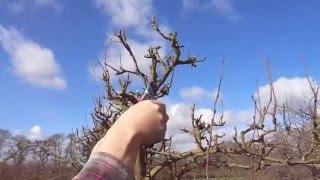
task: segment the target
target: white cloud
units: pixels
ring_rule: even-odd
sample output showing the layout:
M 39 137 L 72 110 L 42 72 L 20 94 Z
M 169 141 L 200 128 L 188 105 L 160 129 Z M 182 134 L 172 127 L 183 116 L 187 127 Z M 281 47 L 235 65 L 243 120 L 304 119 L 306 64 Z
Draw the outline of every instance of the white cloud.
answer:
M 90 62 L 88 66 L 88 72 L 90 77 L 99 82 L 99 80 L 100 82 L 103 75 L 103 70 L 98 62 L 92 63 L 94 62 Z M 114 76 L 113 74 L 112 76 Z
M 192 131 L 191 111 L 191 107 L 183 103 L 170 103 L 170 101 L 166 101 L 167 108 L 167 112 L 169 116 L 169 120 L 167 125 L 168 129 L 167 132 L 167 136 L 173 136 L 173 148 L 177 150 L 182 151 L 189 150 L 195 147 L 194 140 L 193 136 L 186 134 L 181 132 L 180 128 L 185 128 Z M 252 118 L 253 114 L 252 110 L 241 110 L 237 111 L 231 110 L 227 110 L 224 112 L 224 116 L 223 120 L 226 121 L 225 126 L 220 127 L 216 127 L 212 130 L 214 134 L 222 135 L 224 133 L 227 135 L 222 139 L 229 140 L 234 135 L 234 131 L 233 127 L 236 126 L 239 128 L 241 126 L 245 126 L 253 122 Z M 209 123 L 213 116 L 213 110 L 206 108 L 196 108 L 195 116 L 198 117 L 202 114 L 202 120 Z M 221 112 L 217 112 L 215 118 L 215 122 L 219 121 L 221 116 Z
M 120 57 L 121 59 L 122 68 L 133 71 L 135 70 L 135 66 L 133 61 L 131 57 L 124 47 L 117 43 L 110 42 L 109 41 L 108 46 L 106 53 L 106 62 L 110 65 L 116 68 L 120 68 Z M 147 52 L 149 45 L 156 45 L 156 42 L 140 42 L 132 39 L 128 39 L 128 44 L 130 44 L 131 49 L 135 56 L 140 69 L 147 74 L 148 74 L 149 66 L 151 62 L 150 59 L 146 59 L 144 56 Z M 95 63 L 94 65 L 90 64 L 89 67 L 89 71 L 91 76 L 99 80 L 102 75 L 102 72 L 100 64 Z M 113 79 L 115 76 L 115 71 L 111 70 L 110 69 L 110 74 Z M 158 45 L 164 44 L 160 42 L 159 41 Z M 163 51 L 160 51 L 161 54 L 163 54 Z M 133 76 L 132 76 L 132 78 L 137 78 Z
M 200 9 L 201 7 L 199 0 L 183 0 L 183 7 L 189 9 Z
M 42 140 L 44 137 L 44 135 L 43 135 L 41 127 L 39 125 L 35 125 L 26 132 L 18 129 L 19 130 L 14 130 L 12 134 L 15 136 L 18 135 L 22 135 L 26 136 L 29 140 Z
M 106 62 L 110 65 L 114 67 L 119 69 L 121 63 L 123 68 L 127 70 L 135 71 L 135 66 L 133 61 L 131 57 L 127 51 L 124 47 L 117 43 L 112 42 L 108 42 L 107 45 L 108 47 L 106 51 Z M 137 41 L 133 39 L 127 39 L 129 45 L 130 45 L 131 49 L 137 60 L 138 65 L 141 71 L 148 75 L 149 73 L 149 67 L 151 63 L 150 59 L 147 59 L 144 57 L 147 53 L 147 49 L 151 46 L 159 45 L 165 47 L 165 45 L 163 41 L 152 40 L 147 42 L 143 42 Z M 100 80 L 103 72 L 100 64 L 96 63 L 91 63 L 88 68 L 90 76 L 97 80 Z M 115 76 L 116 72 L 110 69 L 109 68 L 110 75 L 112 80 L 119 77 Z M 165 55 L 165 48 L 164 48 L 159 50 L 160 55 Z M 130 76 L 134 81 L 132 82 L 137 83 L 137 76 Z
M 63 9 L 62 5 L 55 0 L 12 0 L 10 1 L 6 1 L 7 8 L 13 13 L 18 13 L 22 12 L 27 9 L 29 9 L 32 7 L 37 7 L 35 8 L 42 7 L 49 7 L 59 11 Z
M 43 139 L 42 131 L 40 126 L 38 125 L 36 125 L 32 127 L 29 131 L 27 135 L 27 138 L 31 140 L 38 140 Z
M 124 0 L 120 1 L 108 0 L 95 0 L 95 3 L 98 8 L 102 9 L 104 13 L 110 17 L 112 25 L 111 29 L 116 28 L 133 28 L 134 32 L 141 36 L 141 37 L 150 39 L 158 38 L 158 35 L 155 34 L 151 28 L 151 19 L 154 14 L 154 9 L 152 4 L 153 0 Z M 162 27 L 163 30 L 167 30 L 167 27 L 163 26 Z
M 199 11 L 206 10 L 212 10 L 216 13 L 228 19 L 233 21 L 238 20 L 243 18 L 243 15 L 242 15 L 236 11 L 234 5 L 233 0 L 211 0 L 207 1 L 193 0 L 183 0 L 183 7 L 188 10 L 201 10 Z
M 173 144 L 172 142 L 173 148 L 174 150 L 182 152 L 189 150 L 195 149 L 197 146 L 192 135 L 185 133 L 177 132 L 173 137 Z
M 24 9 L 24 3 L 21 3 L 20 1 L 20 4 L 18 0 L 17 2 L 13 2 L 7 3 L 7 8 L 13 13 L 19 13 L 23 11 Z M 23 0 L 22 2 L 24 2 Z
M 288 102 L 293 108 L 299 108 L 300 105 L 302 105 L 308 101 L 312 96 L 312 92 L 309 85 L 307 78 L 303 78 L 299 77 L 289 78 L 282 77 L 278 79 L 273 83 L 273 84 L 277 101 L 278 105 L 280 106 L 284 103 Z M 269 84 L 259 87 L 259 92 L 262 106 L 264 106 L 268 103 L 270 95 L 270 89 Z M 316 81 L 311 78 L 310 79 L 314 85 L 318 86 L 319 85 Z M 257 93 L 255 96 L 257 97 Z
M 13 131 L 12 134 L 14 136 L 18 135 L 22 135 L 23 133 L 21 130 L 17 129 Z
M 167 136 L 173 136 L 173 148 L 179 151 L 184 151 L 194 149 L 196 146 L 194 142 L 194 138 L 190 135 L 182 133 L 179 129 L 184 127 L 189 130 L 192 130 L 191 117 L 191 107 L 184 102 L 176 103 L 170 102 L 170 100 L 165 100 L 167 107 L 167 112 L 169 116 Z M 274 82 L 274 86 L 277 100 L 280 105 L 288 100 L 293 108 L 298 107 L 312 97 L 312 95 L 307 78 L 299 78 L 301 77 L 288 78 L 282 77 Z M 224 140 L 230 140 L 234 133 L 233 127 L 236 126 L 238 130 L 238 133 L 252 123 L 254 114 L 253 109 L 241 110 L 236 110 L 228 109 L 224 111 L 223 119 L 227 123 L 222 127 L 215 127 L 212 133 L 221 135 L 225 133 Z M 199 87 L 191 88 L 184 89 L 183 94 L 188 97 L 196 97 L 202 95 L 208 94 L 208 91 Z M 212 109 L 198 107 L 196 109 L 195 116 L 203 115 L 202 120 L 206 122 L 210 122 L 213 116 L 213 112 Z M 266 85 L 259 87 L 262 105 L 266 105 L 269 100 L 269 85 Z M 218 111 L 215 117 L 215 122 L 217 122 L 221 116 L 221 112 Z M 253 134 L 251 131 L 250 133 L 246 134 L 246 138 L 252 138 Z M 311 78 L 312 83 L 316 86 L 320 85 L 315 80 Z M 269 121 L 270 119 L 268 115 L 266 125 L 273 127 Z M 267 136 L 269 139 L 271 136 Z
M 49 49 L 41 46 L 35 42 L 26 38 L 13 27 L 6 28 L 0 25 L 0 43 L 5 51 L 10 55 L 11 59 L 11 63 L 13 67 L 14 73 L 26 82 L 36 87 L 58 89 L 64 89 L 67 85 L 66 81 L 62 77 L 60 67 L 56 61 L 53 52 Z
M 183 101 L 191 102 L 196 103 L 200 102 L 204 100 L 206 101 L 213 102 L 213 101 L 216 97 L 217 93 L 217 89 L 211 92 L 204 89 L 200 87 L 196 86 L 194 86 L 190 87 L 182 88 L 180 91 L 180 96 L 182 97 Z
M 111 17 L 111 19 L 112 23 L 116 26 L 129 27 L 138 27 L 140 26 L 149 23 L 148 18 L 151 18 L 153 8 L 152 5 L 152 1 L 150 0 L 124 0 L 120 1 L 108 0 L 96 0 L 95 2 L 98 7 L 103 9 L 104 13 L 105 13 Z
M 39 6 L 51 6 L 56 8 L 60 6 L 60 4 L 56 1 L 58 0 L 34 0 L 35 4 Z

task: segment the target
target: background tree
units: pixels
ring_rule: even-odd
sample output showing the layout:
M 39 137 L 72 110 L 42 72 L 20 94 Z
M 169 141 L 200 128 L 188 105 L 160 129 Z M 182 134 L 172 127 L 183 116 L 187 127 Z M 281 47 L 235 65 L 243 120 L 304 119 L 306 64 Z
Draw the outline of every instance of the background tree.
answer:
M 0 160 L 0 177 L 4 179 L 16 179 L 18 180 L 23 179 L 27 180 L 44 179 L 71 179 L 76 173 L 73 168 L 71 159 L 67 153 L 69 153 L 66 143 L 68 143 L 65 139 L 70 136 L 65 137 L 63 134 L 54 134 L 46 139 L 38 140 L 29 140 L 26 136 L 20 135 L 16 135 L 9 138 L 4 148 L 0 152 L 4 155 Z
M 8 140 L 10 139 L 11 135 L 11 133 L 7 130 L 1 129 L 0 127 L 0 159 L 2 156 L 2 152 L 3 148 L 7 146 L 8 144 Z

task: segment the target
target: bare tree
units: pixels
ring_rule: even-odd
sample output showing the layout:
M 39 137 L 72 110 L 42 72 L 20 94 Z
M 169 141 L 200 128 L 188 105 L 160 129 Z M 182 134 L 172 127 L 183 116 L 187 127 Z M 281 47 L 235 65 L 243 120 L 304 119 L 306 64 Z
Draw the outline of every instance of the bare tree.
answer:
M 103 137 L 105 133 L 112 125 L 120 115 L 132 105 L 137 103 L 141 94 L 135 92 L 130 89 L 131 80 L 131 76 L 137 76 L 142 82 L 142 83 L 146 89 L 149 84 L 155 92 L 155 98 L 159 98 L 168 95 L 173 82 L 174 74 L 174 70 L 180 65 L 189 65 L 192 67 L 196 67 L 196 63 L 205 61 L 205 59 L 198 59 L 194 56 L 188 55 L 188 59 L 182 59 L 181 52 L 182 45 L 178 43 L 177 33 L 172 33 L 166 34 L 161 31 L 153 16 L 151 23 L 153 28 L 164 40 L 168 42 L 171 49 L 171 51 L 164 55 L 159 53 L 160 46 L 150 46 L 145 57 L 150 63 L 149 72 L 143 72 L 138 65 L 135 55 L 127 41 L 125 32 L 120 30 L 118 34 L 115 34 L 116 37 L 126 50 L 134 64 L 134 70 L 125 69 L 123 66 L 117 67 L 113 67 L 105 61 L 100 63 L 104 73 L 102 80 L 104 83 L 106 90 L 106 95 L 95 99 L 95 109 L 92 115 L 94 125 L 94 129 L 83 129 L 83 133 L 80 139 L 83 150 L 83 156 L 88 157 L 93 146 Z M 155 146 L 149 147 L 142 147 L 136 167 L 136 175 L 137 179 L 148 178 L 152 178 L 162 169 L 170 165 L 171 158 L 175 161 L 182 158 L 187 155 L 184 155 L 180 158 L 179 155 L 173 155 L 171 147 L 171 139 L 162 142 Z M 118 85 L 114 84 L 112 84 L 109 71 L 114 71 L 119 77 Z M 155 155 L 161 156 L 166 156 L 167 160 L 163 162 L 157 162 Z M 119 85 L 120 89 L 114 89 Z M 86 161 L 88 158 L 82 158 Z
M 13 160 L 13 163 L 17 165 L 20 165 L 24 163 L 28 155 L 29 155 L 30 149 L 33 145 L 32 146 L 31 141 L 26 138 L 26 136 L 22 135 L 15 135 L 17 136 L 13 136 L 12 139 L 11 145 L 8 151 L 8 155 L 10 155 L 4 160 Z
M 308 76 L 306 76 L 309 83 L 309 87 L 311 92 L 312 92 L 310 97 L 305 97 L 305 101 L 301 102 L 298 106 L 293 107 L 288 103 L 284 103 L 282 107 L 282 111 L 281 116 L 283 120 L 282 126 L 280 126 L 277 132 L 273 136 L 273 141 L 272 141 L 275 145 L 275 151 L 278 152 L 273 154 L 278 154 L 278 158 L 285 159 L 287 160 L 289 165 L 302 165 L 309 170 L 309 174 L 316 178 L 320 171 L 319 162 L 320 162 L 319 143 L 319 113 L 318 96 L 319 86 L 317 86 L 312 82 Z
M 37 160 L 38 162 L 39 160 L 41 164 L 41 168 L 45 168 L 46 165 L 49 159 L 50 155 L 50 149 L 48 148 L 49 142 L 46 140 L 40 140 L 42 141 L 37 141 L 37 146 L 36 146 L 32 149 L 34 156 Z
M 26 138 L 25 136 L 21 135 L 16 135 L 11 138 L 11 142 L 8 149 L 7 154 L 8 156 L 3 160 L 8 161 L 8 160 L 11 161 L 13 163 L 15 171 L 14 174 L 14 179 L 19 179 L 23 168 L 23 163 L 28 159 L 26 158 L 30 155 L 31 147 L 33 147 L 33 145 L 31 145 L 31 141 Z
M 62 170 L 61 167 L 62 163 L 65 163 L 64 160 L 65 139 L 64 135 L 62 134 L 53 134 L 47 139 L 48 143 L 47 146 L 49 147 L 51 155 L 51 159 L 52 159 L 56 168 L 60 171 Z
M 0 127 L 0 159 L 2 156 L 2 152 L 3 148 L 7 146 L 8 145 L 8 141 L 11 136 L 11 133 L 7 130 L 1 129 Z
M 6 153 L 7 157 L 5 158 L 3 163 L 0 163 L 0 168 L 5 170 L 0 172 L 5 177 L 9 177 L 6 179 L 20 179 L 20 174 L 27 174 L 30 176 L 23 179 L 46 179 L 50 178 L 57 179 L 69 179 L 74 176 L 75 172 L 71 165 L 71 161 L 70 156 L 65 153 L 71 153 L 71 151 L 68 151 L 68 145 L 65 141 L 65 136 L 62 134 L 55 134 L 43 140 L 38 140 L 32 141 L 28 139 L 22 135 L 17 135 L 12 137 L 9 142 L 10 142 L 6 148 L 8 150 Z M 4 169 L 11 169 L 8 171 Z

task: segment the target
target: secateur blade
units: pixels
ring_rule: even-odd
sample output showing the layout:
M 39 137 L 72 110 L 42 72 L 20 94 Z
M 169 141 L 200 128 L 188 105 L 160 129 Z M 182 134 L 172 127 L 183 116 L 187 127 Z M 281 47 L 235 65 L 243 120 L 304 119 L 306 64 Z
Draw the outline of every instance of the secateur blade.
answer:
M 153 100 L 155 97 L 155 92 L 151 85 L 149 84 L 145 90 L 143 94 L 139 100 L 139 101 L 148 100 Z

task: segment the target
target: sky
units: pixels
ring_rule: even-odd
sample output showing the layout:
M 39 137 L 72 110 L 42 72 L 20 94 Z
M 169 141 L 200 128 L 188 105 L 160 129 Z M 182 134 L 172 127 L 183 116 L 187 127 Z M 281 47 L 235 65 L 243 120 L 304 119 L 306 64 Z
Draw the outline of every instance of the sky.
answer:
M 217 133 L 225 132 L 232 137 L 232 126 L 245 126 L 252 121 L 252 103 L 251 98 L 258 86 L 263 103 L 268 100 L 268 81 L 265 69 L 266 60 L 269 59 L 275 84 L 276 94 L 280 102 L 284 102 L 286 98 L 296 102 L 311 94 L 305 74 L 304 63 L 314 84 L 318 83 L 320 76 L 318 69 L 320 63 L 318 59 L 320 52 L 320 13 L 318 9 L 320 2 L 315 0 L 304 2 L 295 0 L 271 1 L 227 0 L 188 0 L 166 1 L 142 0 L 92 0 L 86 1 L 68 0 L 0 0 L 0 83 L 0 128 L 9 130 L 14 133 L 26 134 L 30 139 L 43 138 L 55 133 L 68 133 L 82 126 L 90 125 L 90 114 L 94 108 L 93 99 L 104 89 L 101 83 L 97 60 L 103 58 L 104 50 L 104 37 L 107 37 L 106 48 L 107 61 L 112 65 L 118 65 L 120 55 L 126 68 L 132 68 L 133 64 L 125 50 L 111 40 L 114 34 L 121 29 L 126 30 L 128 41 L 139 60 L 139 64 L 143 70 L 148 70 L 148 64 L 143 57 L 146 53 L 149 45 L 161 45 L 163 54 L 168 51 L 168 44 L 151 29 L 150 22 L 154 14 L 163 32 L 178 32 L 179 43 L 185 45 L 183 58 L 187 58 L 187 52 L 201 58 L 206 56 L 206 61 L 195 68 L 188 66 L 178 68 L 175 74 L 174 84 L 169 96 L 164 99 L 170 118 L 168 125 L 168 134 L 176 134 L 181 126 L 191 127 L 190 115 L 190 106 L 196 102 L 198 109 L 196 114 L 204 114 L 205 119 L 212 117 L 213 102 L 217 87 L 222 59 L 225 58 L 224 75 L 222 86 L 223 109 L 228 126 L 216 129 Z M 177 134 L 177 142 L 188 142 L 186 136 Z M 138 81 L 134 87 L 138 90 L 142 88 Z

